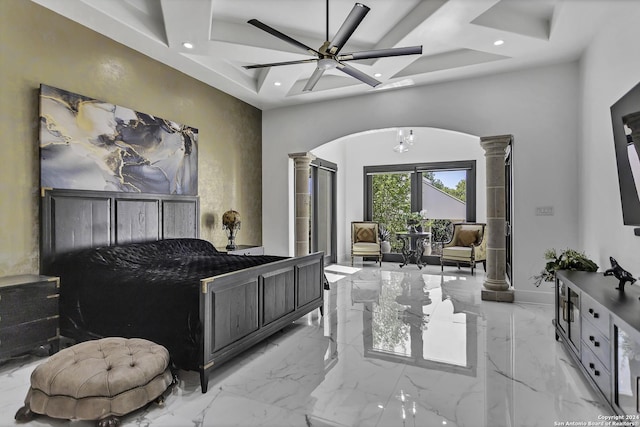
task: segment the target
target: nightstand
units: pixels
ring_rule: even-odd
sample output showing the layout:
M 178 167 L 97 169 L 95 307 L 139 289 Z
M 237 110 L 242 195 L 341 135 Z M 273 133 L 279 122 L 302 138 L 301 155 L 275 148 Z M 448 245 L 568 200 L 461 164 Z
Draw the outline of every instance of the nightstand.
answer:
M 234 255 L 264 255 L 264 246 L 242 245 L 237 245 L 235 250 L 229 250 L 225 249 L 222 251 L 226 251 L 227 254 Z
M 14 276 L 0 277 L 0 360 L 30 351 L 42 345 L 50 345 L 51 353 L 57 352 L 59 345 L 59 313 L 58 309 L 59 295 L 59 277 L 54 277 L 28 274 Z

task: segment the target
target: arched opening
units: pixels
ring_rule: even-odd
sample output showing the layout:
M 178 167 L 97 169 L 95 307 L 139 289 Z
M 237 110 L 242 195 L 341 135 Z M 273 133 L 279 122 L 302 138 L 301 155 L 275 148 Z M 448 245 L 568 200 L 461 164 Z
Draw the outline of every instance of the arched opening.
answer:
M 477 221 L 484 221 L 486 214 L 486 193 L 484 188 L 485 176 L 484 152 L 479 143 L 479 137 L 451 130 L 417 126 L 415 127 L 401 127 L 407 131 L 412 129 L 416 140 L 407 152 L 399 153 L 392 149 L 397 145 L 397 128 L 376 129 L 345 136 L 325 143 L 311 150 L 314 156 L 331 162 L 337 165 L 336 184 L 336 220 L 337 258 L 339 262 L 346 260 L 349 252 L 349 234 L 348 225 L 351 221 L 366 219 L 365 198 L 366 194 L 364 168 L 373 166 L 400 165 L 461 161 L 476 161 L 476 186 L 475 217 Z M 291 206 L 293 205 L 293 192 L 290 192 Z

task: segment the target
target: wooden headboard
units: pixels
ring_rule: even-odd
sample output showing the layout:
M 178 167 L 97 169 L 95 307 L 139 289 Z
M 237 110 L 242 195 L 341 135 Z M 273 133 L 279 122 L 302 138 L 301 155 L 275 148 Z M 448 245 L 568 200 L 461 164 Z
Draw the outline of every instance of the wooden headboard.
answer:
M 134 242 L 184 237 L 195 238 L 199 237 L 199 198 L 195 196 L 71 190 L 42 189 L 41 204 L 40 266 L 42 274 L 46 274 L 49 264 L 55 259 L 56 255 L 78 249 Z

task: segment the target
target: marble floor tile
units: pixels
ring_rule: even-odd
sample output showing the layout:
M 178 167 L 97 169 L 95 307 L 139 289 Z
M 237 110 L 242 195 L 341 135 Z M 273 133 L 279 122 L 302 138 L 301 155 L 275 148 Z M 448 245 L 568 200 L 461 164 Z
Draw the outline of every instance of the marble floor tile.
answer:
M 324 316 L 317 310 L 298 320 L 211 373 L 208 393 L 201 394 L 198 373 L 179 371 L 179 383 L 172 389 L 163 408 L 153 404 L 120 419 L 124 427 L 216 427 L 239 426 L 361 427 L 431 426 L 482 427 L 551 426 L 560 421 L 597 421 L 599 415 L 609 415 L 560 343 L 556 342 L 552 322 L 553 306 L 483 302 L 480 295 L 484 273 L 479 269 L 474 276 L 466 269 L 447 268 L 442 273 L 439 266 L 427 266 L 420 271 L 412 264 L 399 269 L 398 264 L 384 263 L 382 267 L 367 263 L 350 266 L 332 265 L 330 289 L 325 291 Z M 14 414 L 22 405 L 33 369 L 44 360 L 43 356 L 29 355 L 0 363 L 0 427 L 15 425 Z M 94 426 L 93 422 L 68 421 L 37 417 L 29 426 Z

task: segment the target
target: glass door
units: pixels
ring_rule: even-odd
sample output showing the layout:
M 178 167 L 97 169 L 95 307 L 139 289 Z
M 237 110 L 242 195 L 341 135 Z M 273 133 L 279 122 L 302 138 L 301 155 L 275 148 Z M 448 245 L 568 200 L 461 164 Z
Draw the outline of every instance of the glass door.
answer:
M 512 239 L 512 205 L 513 190 L 512 183 L 512 140 L 506 149 L 505 160 L 505 231 L 506 267 L 506 277 L 511 286 L 513 286 L 512 271 L 512 258 L 513 254 Z
M 614 400 L 616 405 L 626 414 L 640 414 L 640 345 L 634 336 L 627 332 L 618 325 L 614 325 L 614 331 L 615 345 L 614 349 L 615 353 L 615 361 Z
M 377 222 L 391 233 L 391 254 L 385 254 L 383 259 L 387 261 L 397 261 L 402 260 L 401 254 L 402 242 L 396 238 L 396 233 L 406 232 L 408 214 L 419 214 L 423 219 L 420 225 L 422 231 L 430 232 L 430 247 L 425 247 L 424 258 L 428 263 L 439 263 L 439 257 L 443 243 L 451 239 L 453 229 L 452 222 L 476 222 L 476 184 L 475 161 L 455 161 L 446 162 L 377 166 L 366 166 L 364 170 L 366 186 L 365 203 L 365 219 Z
M 470 221 L 467 209 L 467 178 L 468 170 L 462 169 L 434 169 L 421 171 L 421 190 L 420 211 L 425 213 L 428 218 L 428 227 L 431 232 L 431 248 L 425 254 L 441 256 L 443 244 L 451 240 L 453 231 L 452 223 Z
M 402 246 L 401 240 L 396 239 L 396 233 L 407 232 L 406 217 L 411 211 L 411 173 L 405 172 L 392 172 L 375 174 L 370 176 L 372 195 L 372 205 L 371 220 L 380 223 L 378 224 L 390 233 L 391 253 L 396 254 L 400 254 Z
M 312 252 L 324 251 L 325 255 L 325 265 L 336 262 L 337 258 L 336 225 L 336 180 L 337 166 L 334 164 L 321 159 L 317 159 L 312 162 L 310 178 L 311 205 L 310 248 Z

